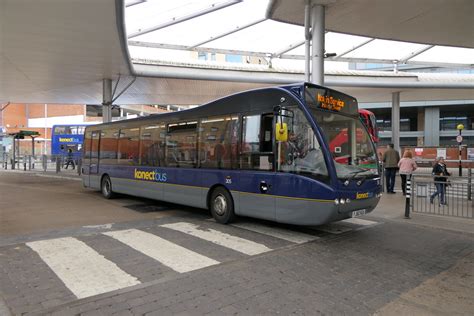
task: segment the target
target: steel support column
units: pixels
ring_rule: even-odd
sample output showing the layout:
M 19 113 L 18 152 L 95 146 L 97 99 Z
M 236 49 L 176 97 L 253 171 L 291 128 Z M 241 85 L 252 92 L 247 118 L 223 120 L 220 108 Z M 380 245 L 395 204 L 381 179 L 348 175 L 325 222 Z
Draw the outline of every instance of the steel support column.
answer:
M 112 120 L 112 108 L 111 110 L 112 104 L 112 80 L 110 79 L 103 79 L 103 104 L 102 102 L 103 121 L 104 123 L 113 121 Z
M 325 6 L 318 4 L 311 8 L 312 41 L 312 82 L 319 85 L 324 85 L 324 69 L 325 35 Z
M 400 151 L 400 92 L 393 92 L 392 95 L 392 111 L 391 120 L 392 142 L 394 145 L 395 150 Z
M 311 0 L 306 0 L 305 7 L 304 18 L 305 38 L 305 81 L 310 83 L 311 79 L 311 70 L 310 66 L 311 56 L 310 58 L 311 50 L 311 33 L 310 29 L 311 23 Z

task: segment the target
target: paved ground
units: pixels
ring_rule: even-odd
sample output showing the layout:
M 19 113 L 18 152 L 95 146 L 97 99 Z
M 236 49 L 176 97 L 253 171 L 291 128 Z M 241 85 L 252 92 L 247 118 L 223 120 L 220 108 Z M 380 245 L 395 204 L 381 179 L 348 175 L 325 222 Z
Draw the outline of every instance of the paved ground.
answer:
M 127 197 L 111 200 L 102 199 L 98 193 L 83 189 L 79 181 L 0 172 L 0 313 L 25 314 L 90 315 L 243 314 L 364 314 L 396 315 L 403 314 L 435 314 L 466 315 L 474 313 L 474 225 L 472 221 L 414 214 L 411 220 L 403 219 L 403 199 L 398 195 L 385 196 L 379 208 L 368 217 L 323 226 L 304 228 L 247 219 L 242 219 L 232 226 L 220 225 L 209 219 L 207 211 Z

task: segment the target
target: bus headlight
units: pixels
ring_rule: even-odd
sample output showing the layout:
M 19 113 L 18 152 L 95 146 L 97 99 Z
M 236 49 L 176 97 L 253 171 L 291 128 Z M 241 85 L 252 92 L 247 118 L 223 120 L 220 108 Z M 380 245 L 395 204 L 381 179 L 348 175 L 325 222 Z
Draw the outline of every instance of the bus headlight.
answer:
M 339 199 L 336 198 L 334 201 L 335 205 L 339 205 Z
M 341 199 L 340 202 L 341 205 L 344 205 L 346 201 L 343 199 Z
M 345 202 L 347 203 L 345 204 L 349 204 L 351 201 L 348 197 Z

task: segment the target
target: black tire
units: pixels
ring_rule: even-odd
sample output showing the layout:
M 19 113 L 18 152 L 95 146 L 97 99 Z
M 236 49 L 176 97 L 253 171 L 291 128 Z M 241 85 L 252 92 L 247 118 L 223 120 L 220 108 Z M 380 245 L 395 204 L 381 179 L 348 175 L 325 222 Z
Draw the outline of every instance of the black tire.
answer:
M 115 195 L 113 191 L 112 190 L 112 183 L 110 177 L 107 175 L 106 175 L 102 178 L 101 185 L 101 190 L 102 194 L 106 199 L 110 199 L 114 197 Z
M 234 221 L 236 216 L 234 212 L 234 205 L 233 200 L 229 192 L 225 188 L 221 187 L 217 187 L 212 191 L 209 203 L 209 208 L 211 213 L 213 217 L 217 222 L 222 224 L 226 224 L 230 223 Z

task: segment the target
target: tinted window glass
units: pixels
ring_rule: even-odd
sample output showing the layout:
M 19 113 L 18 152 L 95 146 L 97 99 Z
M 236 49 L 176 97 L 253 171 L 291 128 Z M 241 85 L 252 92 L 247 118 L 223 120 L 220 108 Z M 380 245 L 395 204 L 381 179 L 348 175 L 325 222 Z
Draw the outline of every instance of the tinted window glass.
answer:
M 85 133 L 84 144 L 84 158 L 86 159 L 90 159 L 90 155 L 91 145 L 92 144 L 91 139 L 91 132 L 89 131 Z
M 109 129 L 101 131 L 100 154 L 100 160 L 102 164 L 113 164 L 117 163 L 117 142 L 118 130 Z
M 139 160 L 139 134 L 140 128 L 132 128 L 130 129 L 124 129 L 120 130 L 118 145 L 118 164 L 124 164 L 133 165 L 138 164 Z
M 196 147 L 197 145 L 197 122 L 186 122 L 171 124 L 168 125 L 168 134 L 166 142 L 166 156 L 167 166 L 174 167 L 190 168 L 196 167 L 197 157 Z
M 273 115 L 252 115 L 252 116 L 243 116 L 243 128 L 241 149 L 240 164 L 242 169 L 273 170 Z
M 100 132 L 98 131 L 93 131 L 91 135 L 92 135 L 92 140 L 90 156 L 91 160 L 98 160 L 99 156 L 99 148 Z
M 206 168 L 231 169 L 238 167 L 237 158 L 238 136 L 238 117 L 226 116 L 228 117 L 215 117 L 201 120 L 200 129 L 200 153 L 201 167 Z
M 140 144 L 141 148 L 140 150 L 141 156 L 141 165 L 148 166 L 165 166 L 165 144 L 166 130 L 164 125 L 161 126 L 157 124 L 153 125 L 142 127 L 141 132 L 141 140 Z
M 280 171 L 300 174 L 323 180 L 329 180 L 328 173 L 322 150 L 320 145 L 315 135 L 311 126 L 307 120 L 303 112 L 295 107 L 283 112 L 282 122 L 287 123 L 288 129 L 288 140 L 285 142 L 278 142 L 277 145 L 279 151 L 278 160 L 278 170 Z

